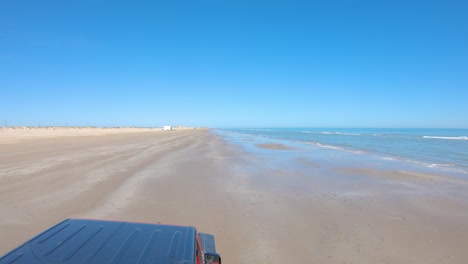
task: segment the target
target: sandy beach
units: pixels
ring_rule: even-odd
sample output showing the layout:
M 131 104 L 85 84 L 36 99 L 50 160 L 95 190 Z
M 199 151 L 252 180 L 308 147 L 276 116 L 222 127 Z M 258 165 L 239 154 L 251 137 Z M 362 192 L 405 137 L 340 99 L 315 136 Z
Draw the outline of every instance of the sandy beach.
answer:
M 343 164 L 324 164 L 305 154 L 306 150 L 291 146 L 251 142 L 251 148 L 259 151 L 248 151 L 205 129 L 191 129 L 171 131 L 127 129 L 105 131 L 94 128 L 80 130 L 28 128 L 23 130 L 3 129 L 0 133 L 0 256 L 46 228 L 66 218 L 95 218 L 147 222 L 155 222 L 196 226 L 198 230 L 214 234 L 219 252 L 225 263 L 466 263 L 468 259 L 468 183 L 465 179 L 442 175 L 400 170 L 380 170 L 370 167 L 357 168 Z

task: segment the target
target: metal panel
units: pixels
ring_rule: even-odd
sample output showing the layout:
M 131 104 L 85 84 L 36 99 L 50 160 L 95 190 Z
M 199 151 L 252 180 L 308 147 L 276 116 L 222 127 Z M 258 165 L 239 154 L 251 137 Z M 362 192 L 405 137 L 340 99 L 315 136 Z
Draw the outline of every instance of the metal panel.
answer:
M 42 233 L 1 258 L 0 263 L 122 263 L 195 263 L 195 237 L 196 231 L 194 227 L 189 227 L 151 224 L 77 219 L 68 219 Z

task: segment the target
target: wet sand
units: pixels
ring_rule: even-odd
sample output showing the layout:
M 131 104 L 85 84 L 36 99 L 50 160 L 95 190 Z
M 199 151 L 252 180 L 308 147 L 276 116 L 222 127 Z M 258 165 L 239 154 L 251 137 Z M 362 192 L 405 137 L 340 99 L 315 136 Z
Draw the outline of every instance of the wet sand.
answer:
M 399 170 L 377 170 L 369 167 L 357 168 L 343 164 L 331 166 L 317 161 L 304 154 L 304 150 L 294 149 L 284 152 L 268 148 L 258 148 L 262 152 L 251 152 L 233 145 L 207 130 L 183 130 L 167 132 L 122 133 L 93 136 L 40 137 L 0 144 L 0 254 L 4 254 L 37 233 L 65 218 L 76 217 L 179 224 L 196 226 L 198 230 L 215 234 L 218 249 L 225 263 L 465 263 L 468 258 L 468 186 L 465 180 L 446 176 Z M 284 157 L 273 153 L 291 153 L 296 156 Z
M 292 148 L 282 144 L 272 143 L 266 143 L 264 144 L 257 144 L 256 146 L 260 148 L 269 149 L 284 150 L 288 150 L 292 149 Z

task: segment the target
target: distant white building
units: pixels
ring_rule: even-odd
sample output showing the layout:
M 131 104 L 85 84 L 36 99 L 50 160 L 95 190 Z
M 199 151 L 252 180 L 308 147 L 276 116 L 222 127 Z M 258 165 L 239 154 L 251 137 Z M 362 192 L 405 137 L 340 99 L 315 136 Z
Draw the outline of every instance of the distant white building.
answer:
M 163 126 L 163 130 L 165 131 L 169 131 L 173 130 L 172 126 Z

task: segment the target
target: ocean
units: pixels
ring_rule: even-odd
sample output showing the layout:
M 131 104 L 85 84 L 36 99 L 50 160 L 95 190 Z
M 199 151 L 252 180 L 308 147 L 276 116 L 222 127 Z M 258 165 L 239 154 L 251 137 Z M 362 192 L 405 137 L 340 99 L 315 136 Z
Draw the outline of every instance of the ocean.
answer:
M 340 152 L 347 152 L 362 157 L 405 163 L 418 167 L 440 171 L 453 172 L 464 174 L 468 174 L 468 129 L 434 129 L 360 128 L 242 128 L 244 129 L 221 129 L 217 132 L 231 138 L 237 138 L 238 143 L 243 136 L 259 142 L 266 142 L 270 141 L 290 145 L 301 146 L 317 149 L 325 149 Z

